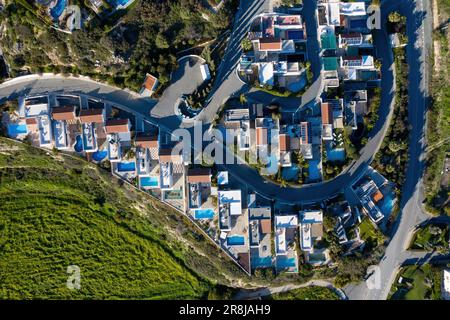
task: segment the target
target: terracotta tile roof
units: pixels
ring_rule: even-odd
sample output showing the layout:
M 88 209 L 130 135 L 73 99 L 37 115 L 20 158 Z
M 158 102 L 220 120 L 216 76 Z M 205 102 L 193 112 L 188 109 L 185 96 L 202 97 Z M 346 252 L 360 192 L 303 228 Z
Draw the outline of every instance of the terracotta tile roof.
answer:
M 284 134 L 280 134 L 279 137 L 279 150 L 282 151 L 289 151 L 290 149 L 290 138 L 288 135 Z
M 160 149 L 159 152 L 159 158 L 160 162 L 167 162 L 180 163 L 182 162 L 182 158 L 181 155 L 177 154 L 172 154 L 172 149 Z
M 145 88 L 151 91 L 154 91 L 155 86 L 157 82 L 157 78 L 149 74 L 147 74 L 143 85 Z
M 383 195 L 380 190 L 379 190 L 375 192 L 372 196 L 374 202 L 376 203 L 383 199 Z
M 259 40 L 259 50 L 264 51 L 272 51 L 281 50 L 282 44 L 281 39 L 267 38 L 262 38 L 260 39 Z
M 267 234 L 267 233 L 271 233 L 272 228 L 271 227 L 271 219 L 261 219 L 260 222 L 261 229 L 260 229 L 262 233 Z
M 332 110 L 331 104 L 327 103 L 321 103 L 321 110 L 322 124 L 331 124 L 333 123 L 333 119 Z
M 58 121 L 65 120 L 74 120 L 75 118 L 75 107 L 73 106 L 67 106 L 63 107 L 60 107 L 52 108 L 52 118 L 55 120 L 60 120 Z
M 192 168 L 188 169 L 187 179 L 188 183 L 210 183 L 211 181 L 211 170 L 208 168 Z
M 257 146 L 262 145 L 267 145 L 268 135 L 268 133 L 267 128 L 256 128 L 256 144 Z
M 128 132 L 130 131 L 129 126 L 129 120 L 127 119 L 110 119 L 112 120 L 107 120 L 106 123 L 105 127 L 106 133 L 123 133 Z
M 26 125 L 37 125 L 37 119 L 35 118 L 28 118 L 24 121 L 26 121 Z
M 104 110 L 99 108 L 95 108 L 97 109 L 82 109 L 80 112 L 79 116 L 81 123 L 103 123 L 104 121 L 103 114 Z
M 158 136 L 156 135 L 138 135 L 135 140 L 135 144 L 137 147 L 146 148 L 157 148 L 158 146 Z

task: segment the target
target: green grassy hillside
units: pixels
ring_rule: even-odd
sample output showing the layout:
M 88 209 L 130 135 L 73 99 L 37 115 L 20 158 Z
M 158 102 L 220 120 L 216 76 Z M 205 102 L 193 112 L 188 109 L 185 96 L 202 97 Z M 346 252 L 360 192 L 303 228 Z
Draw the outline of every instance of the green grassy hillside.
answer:
M 26 145 L 0 138 L 0 299 L 41 298 L 69 299 L 114 298 L 184 299 L 206 297 L 209 291 L 217 283 L 230 284 L 230 278 L 243 276 L 233 263 L 223 258 L 220 252 L 193 229 L 183 217 L 160 203 L 130 189 L 94 165 L 73 157 L 51 152 L 46 153 Z M 78 265 L 81 271 L 81 290 L 69 290 L 66 286 L 68 265 Z

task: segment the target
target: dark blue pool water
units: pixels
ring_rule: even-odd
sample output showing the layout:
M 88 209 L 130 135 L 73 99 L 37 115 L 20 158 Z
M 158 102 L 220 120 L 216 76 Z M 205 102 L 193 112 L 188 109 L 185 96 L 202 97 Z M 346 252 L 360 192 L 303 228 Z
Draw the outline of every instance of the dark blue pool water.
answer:
M 207 209 L 200 209 L 195 211 L 194 215 L 195 219 L 213 219 L 215 214 L 214 210 L 209 208 Z
M 135 166 L 135 162 L 119 162 L 117 165 L 117 170 L 120 172 L 131 172 L 136 170 Z
M 231 246 L 236 245 L 244 245 L 245 243 L 245 238 L 246 237 L 237 235 L 235 236 L 231 236 L 227 237 L 227 245 Z
M 157 187 L 159 184 L 159 178 L 157 177 L 141 177 L 140 180 L 140 186 L 143 187 Z
M 103 151 L 97 151 L 92 154 L 92 159 L 95 161 L 100 162 L 106 158 L 107 156 L 107 151 L 105 150 L 101 150 Z
M 296 260 L 294 257 L 290 258 L 280 256 L 280 257 L 277 258 L 277 268 L 279 269 L 283 269 L 296 267 Z
M 331 150 L 327 150 L 327 159 L 330 161 L 344 161 L 345 159 L 345 149 L 329 149 Z
M 79 153 L 83 151 L 83 143 L 81 135 L 77 135 L 76 138 L 76 142 L 74 146 L 74 150 Z
M 27 126 L 24 124 L 9 124 L 8 127 L 8 134 L 9 136 L 14 138 L 21 134 L 26 134 L 27 132 Z
M 251 260 L 251 266 L 252 268 L 271 267 L 272 265 L 272 257 L 268 256 L 270 257 L 263 257 L 265 258 L 257 257 L 253 257 Z
M 50 13 L 54 20 L 57 20 L 61 15 L 65 8 L 67 4 L 67 0 L 58 0 L 58 1 L 55 7 L 53 7 L 50 11 Z

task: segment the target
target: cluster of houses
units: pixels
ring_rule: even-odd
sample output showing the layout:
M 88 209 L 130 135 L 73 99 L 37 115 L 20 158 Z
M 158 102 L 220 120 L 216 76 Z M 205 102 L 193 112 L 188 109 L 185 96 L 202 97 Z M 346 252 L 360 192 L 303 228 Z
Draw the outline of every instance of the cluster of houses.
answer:
M 345 161 L 345 152 L 343 146 L 342 131 L 346 125 L 354 130 L 358 130 L 358 123 L 362 123 L 362 117 L 367 114 L 368 89 L 379 86 L 380 78 L 380 72 L 374 57 L 374 49 L 371 32 L 368 25 L 369 17 L 367 13 L 367 2 L 343 2 L 336 0 L 320 0 L 317 11 L 319 25 L 318 29 L 322 51 L 323 77 L 325 91 L 333 90 L 333 88 L 343 88 L 339 91 L 344 95 L 330 100 L 325 98 L 321 103 L 322 125 L 322 136 L 329 161 Z
M 180 142 L 172 140 L 170 136 L 151 125 L 138 125 L 139 121 L 129 112 L 114 112 L 113 107 L 92 99 L 85 100 L 73 95 L 50 95 L 19 98 L 17 111 L 8 118 L 7 130 L 9 137 L 20 140 L 27 140 L 37 147 L 77 153 L 96 163 L 109 161 L 112 173 L 142 190 L 183 212 L 202 229 L 208 236 L 225 250 L 248 273 L 257 268 L 275 267 L 277 271 L 298 272 L 298 256 L 303 253 L 305 260 L 313 264 L 325 263 L 328 258 L 318 259 L 318 252 L 314 250 L 314 241 L 322 237 L 322 211 L 303 211 L 295 214 L 275 213 L 272 206 L 263 202 L 253 193 L 247 193 L 224 171 L 217 171 L 213 168 L 189 165 L 183 155 Z M 256 147 L 264 150 L 271 136 L 278 135 L 277 149 L 281 159 L 287 151 L 286 144 L 291 139 L 287 133 L 280 133 L 279 122 L 269 117 L 261 116 L 251 121 L 257 128 Z M 230 114 L 231 124 L 250 126 L 250 115 L 241 111 Z M 244 150 L 254 143 L 244 134 L 239 137 Z M 242 117 L 242 123 L 235 119 Z
M 264 175 L 275 175 L 280 169 L 284 169 L 288 170 L 296 167 L 296 163 L 300 155 L 306 160 L 313 160 L 313 154 L 314 146 L 320 146 L 320 126 L 315 125 L 308 121 L 301 121 L 297 123 L 284 124 L 276 114 L 276 111 L 270 109 L 261 104 L 258 103 L 236 108 L 230 108 L 225 111 L 222 125 L 229 130 L 234 130 L 236 133 L 236 150 L 241 153 L 246 152 L 255 157 L 254 161 L 259 163 L 264 164 L 265 168 L 259 172 Z
M 306 85 L 304 64 L 307 60 L 306 41 L 306 32 L 304 24 L 300 15 L 294 15 L 278 13 L 268 13 L 259 16 L 254 19 L 247 39 L 251 41 L 252 49 L 242 56 L 239 66 L 239 70 L 244 77 L 251 83 L 258 83 L 262 86 L 268 86 L 280 88 L 285 88 L 296 93 Z

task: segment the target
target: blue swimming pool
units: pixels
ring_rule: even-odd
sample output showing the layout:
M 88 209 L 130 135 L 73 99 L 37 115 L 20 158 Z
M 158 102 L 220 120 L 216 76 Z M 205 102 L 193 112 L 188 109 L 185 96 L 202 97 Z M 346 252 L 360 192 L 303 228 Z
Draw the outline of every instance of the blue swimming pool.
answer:
M 74 150 L 79 153 L 83 151 L 83 143 L 81 135 L 77 135 L 76 138 L 76 142 L 74 146 Z
M 157 177 L 141 177 L 140 180 L 140 186 L 143 187 L 158 187 L 159 183 L 159 178 Z
M 92 159 L 95 161 L 100 162 L 106 158 L 107 156 L 107 150 L 103 150 L 101 151 L 97 151 L 92 154 Z
M 136 169 L 136 167 L 135 162 L 119 162 L 117 165 L 117 170 L 120 172 L 128 172 L 135 171 Z
M 395 196 L 391 193 L 387 193 L 379 206 L 380 211 L 382 212 L 386 219 L 387 218 L 388 218 L 392 212 L 392 210 L 396 202 Z
M 272 257 L 268 256 L 269 257 L 260 258 L 262 257 L 252 257 L 251 260 L 251 266 L 252 268 L 256 268 L 271 267 L 272 265 Z
M 329 149 L 331 150 L 327 150 L 327 157 L 328 161 L 344 161 L 346 156 L 345 153 L 345 149 Z
M 57 4 L 50 10 L 50 13 L 54 20 L 56 20 L 60 17 L 64 10 L 67 4 L 67 0 L 58 0 Z
M 296 258 L 294 257 L 290 258 L 284 257 L 278 257 L 277 260 L 277 268 L 279 269 L 283 269 L 296 267 Z
M 214 210 L 210 208 L 206 209 L 199 209 L 194 212 L 194 215 L 195 219 L 213 219 L 215 214 Z
M 27 134 L 27 126 L 24 124 L 9 124 L 7 128 L 8 132 L 8 135 L 13 138 L 17 137 L 19 135 L 23 134 Z
M 236 245 L 244 245 L 245 243 L 245 237 L 243 236 L 237 235 L 233 235 L 235 236 L 228 236 L 227 239 L 227 245 L 231 246 Z

